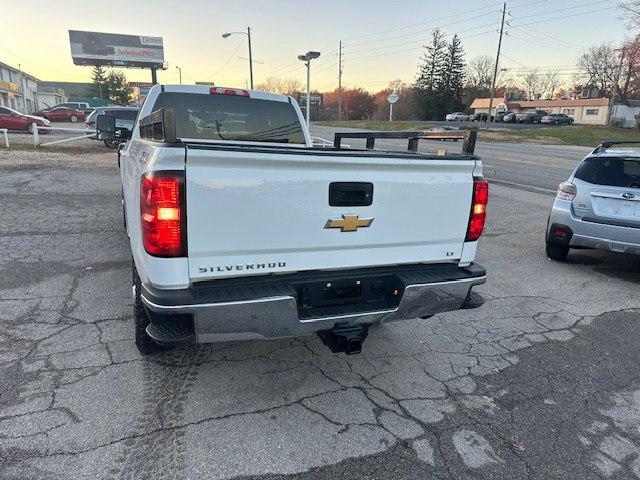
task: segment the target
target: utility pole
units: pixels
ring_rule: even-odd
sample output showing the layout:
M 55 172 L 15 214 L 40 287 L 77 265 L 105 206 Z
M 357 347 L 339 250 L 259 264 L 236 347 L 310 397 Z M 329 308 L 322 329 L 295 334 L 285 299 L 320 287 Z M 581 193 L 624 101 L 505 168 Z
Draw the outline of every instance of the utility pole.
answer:
M 176 66 L 177 71 L 178 69 L 179 75 L 179 84 L 182 84 L 182 75 L 181 68 L 180 66 Z
M 497 51 L 496 60 L 494 68 L 494 73 L 493 77 L 490 97 L 489 108 L 487 118 L 487 129 L 491 119 L 491 111 L 492 109 L 495 90 L 495 86 L 497 78 L 499 61 L 502 41 L 503 37 L 505 19 L 506 11 L 506 0 L 503 4 L 502 16 L 501 23 L 499 41 Z
M 251 31 L 250 27 L 247 27 L 248 45 L 249 55 L 250 77 L 250 87 L 252 91 L 254 87 L 253 76 L 253 64 L 252 57 L 251 36 Z
M 339 43 L 339 60 L 338 83 L 338 120 L 341 120 L 342 93 L 342 40 Z

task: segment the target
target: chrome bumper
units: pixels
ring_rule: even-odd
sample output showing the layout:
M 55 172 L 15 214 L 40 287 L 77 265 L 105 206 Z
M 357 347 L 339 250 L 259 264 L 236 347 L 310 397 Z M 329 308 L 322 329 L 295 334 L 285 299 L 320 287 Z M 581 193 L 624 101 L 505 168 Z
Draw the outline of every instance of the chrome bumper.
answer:
M 333 328 L 336 324 L 345 325 L 367 325 L 406 319 L 411 319 L 459 309 L 473 286 L 485 283 L 486 276 L 424 284 L 412 284 L 406 286 L 400 303 L 393 309 L 327 317 L 306 319 L 299 319 L 296 297 L 288 295 L 233 302 L 207 303 L 188 305 L 161 305 L 151 302 L 142 292 L 141 299 L 149 310 L 161 315 L 193 314 L 196 343 L 307 336 L 319 331 Z

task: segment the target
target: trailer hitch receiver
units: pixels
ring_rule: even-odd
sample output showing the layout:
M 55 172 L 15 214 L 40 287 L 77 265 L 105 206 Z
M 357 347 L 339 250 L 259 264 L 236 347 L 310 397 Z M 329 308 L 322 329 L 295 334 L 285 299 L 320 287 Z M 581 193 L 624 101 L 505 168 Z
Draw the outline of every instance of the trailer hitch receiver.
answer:
M 362 345 L 368 334 L 369 325 L 359 325 L 357 326 L 337 326 L 330 330 L 326 330 L 318 331 L 318 335 L 324 344 L 329 347 L 333 353 L 339 353 L 343 352 L 349 355 L 361 353 Z

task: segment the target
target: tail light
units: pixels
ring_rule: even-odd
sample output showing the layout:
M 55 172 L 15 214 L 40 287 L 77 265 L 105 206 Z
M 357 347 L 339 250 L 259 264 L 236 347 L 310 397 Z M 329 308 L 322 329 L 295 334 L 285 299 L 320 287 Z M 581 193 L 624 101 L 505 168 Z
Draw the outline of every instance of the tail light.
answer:
M 488 183 L 482 178 L 474 178 L 474 188 L 472 201 L 472 205 L 466 238 L 465 241 L 477 241 L 482 234 L 484 228 L 486 217 L 486 208 L 488 201 Z
M 92 120 L 87 120 L 86 119 L 85 124 L 89 126 L 91 125 L 95 125 L 96 122 Z
M 248 90 L 231 88 L 211 87 L 209 93 L 212 94 L 229 95 L 249 97 L 250 95 Z
M 176 171 L 161 171 L 148 173 L 142 176 L 141 183 L 141 214 L 142 240 L 146 251 L 151 255 L 161 257 L 181 257 L 186 256 L 186 220 L 184 178 L 184 172 Z
M 558 187 L 557 193 L 556 197 L 560 199 L 569 200 L 573 200 L 577 193 L 577 186 L 570 182 L 562 182 Z

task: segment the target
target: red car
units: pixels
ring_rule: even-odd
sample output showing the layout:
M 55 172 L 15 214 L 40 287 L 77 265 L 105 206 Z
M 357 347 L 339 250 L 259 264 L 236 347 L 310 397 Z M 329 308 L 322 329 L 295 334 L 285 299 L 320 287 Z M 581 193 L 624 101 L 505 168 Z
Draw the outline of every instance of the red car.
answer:
M 85 117 L 84 112 L 76 109 L 65 107 L 55 107 L 48 109 L 44 109 L 34 113 L 52 121 L 61 122 L 70 122 L 75 123 L 79 121 L 84 121 Z
M 11 130 L 27 131 L 32 132 L 33 129 L 32 124 L 34 123 L 39 126 L 49 126 L 50 122 L 44 118 L 32 115 L 26 115 L 7 107 L 0 107 L 0 128 L 4 128 Z

